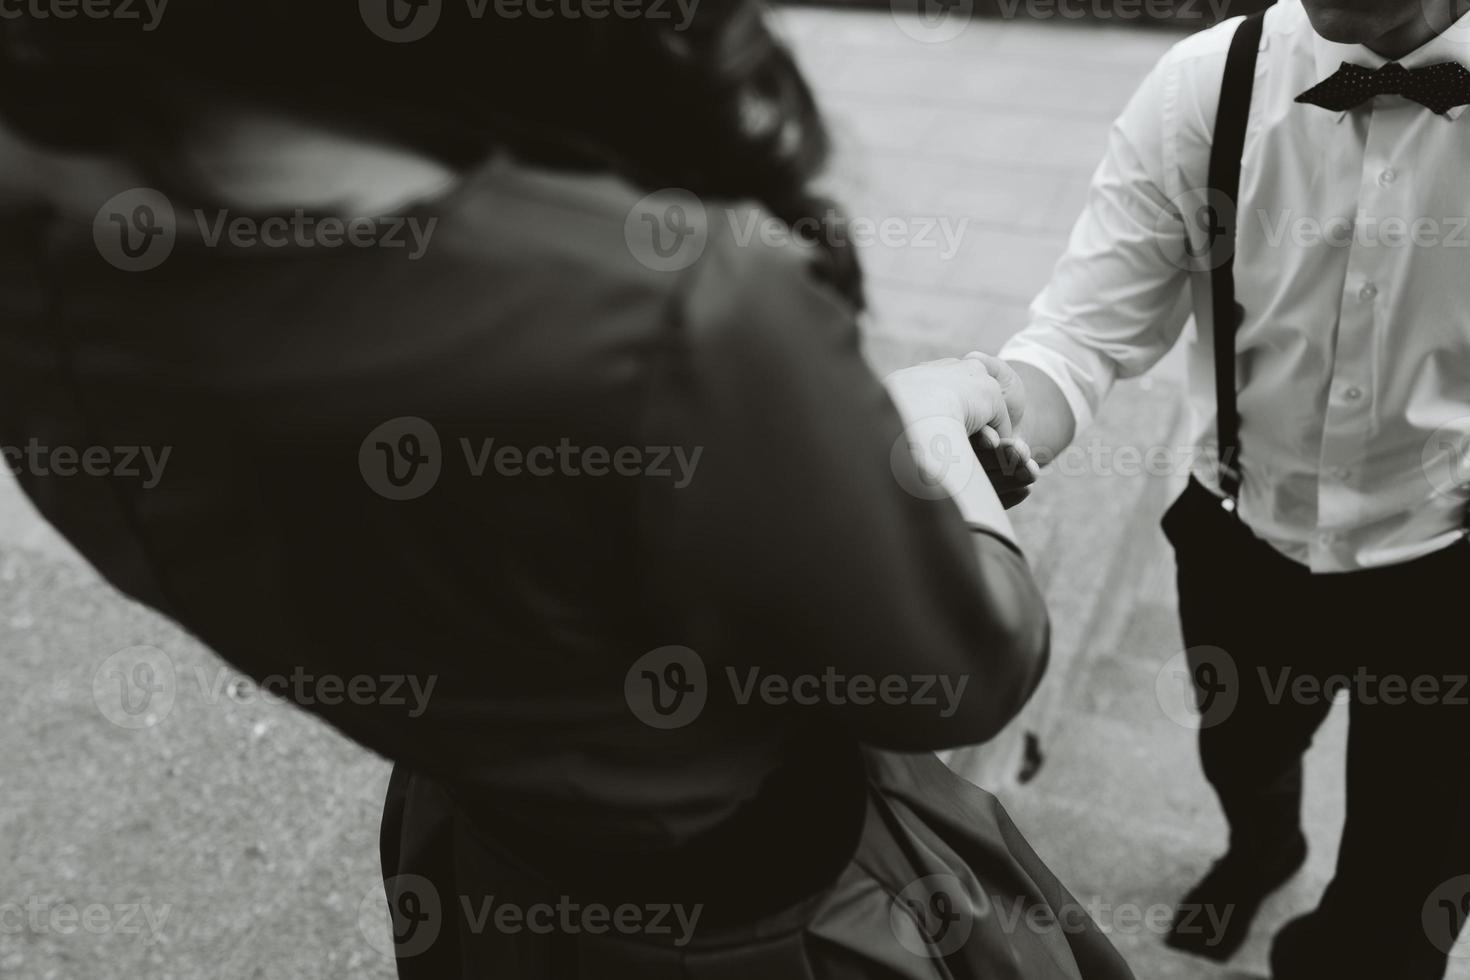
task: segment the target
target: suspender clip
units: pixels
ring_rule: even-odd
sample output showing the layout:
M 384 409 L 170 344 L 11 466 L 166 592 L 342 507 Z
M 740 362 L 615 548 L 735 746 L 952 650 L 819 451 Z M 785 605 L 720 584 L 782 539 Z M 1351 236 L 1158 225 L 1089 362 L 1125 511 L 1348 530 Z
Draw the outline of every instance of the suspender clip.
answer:
M 1242 482 L 1242 473 L 1236 465 L 1221 460 L 1218 464 L 1218 472 L 1219 482 L 1222 493 L 1221 506 L 1224 511 L 1231 514 L 1236 512 L 1238 505 L 1238 498 Z

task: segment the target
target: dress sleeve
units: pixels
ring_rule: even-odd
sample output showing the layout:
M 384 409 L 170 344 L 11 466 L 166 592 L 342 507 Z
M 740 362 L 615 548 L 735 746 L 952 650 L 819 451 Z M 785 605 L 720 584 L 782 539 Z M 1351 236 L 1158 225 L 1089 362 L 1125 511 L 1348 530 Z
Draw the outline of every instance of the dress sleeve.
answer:
M 838 679 L 838 687 L 822 686 L 821 703 L 869 745 L 915 751 L 982 742 L 1000 730 L 1029 698 L 1045 665 L 1049 625 L 1043 601 L 1022 555 L 1000 537 L 970 533 L 950 499 L 931 499 L 913 464 L 898 413 L 861 357 L 853 311 L 814 278 L 800 251 L 712 239 L 672 314 L 664 361 L 648 394 L 647 431 L 653 443 L 675 447 L 693 462 L 683 485 L 649 483 L 642 500 L 646 584 L 672 643 L 691 647 L 714 669 Z

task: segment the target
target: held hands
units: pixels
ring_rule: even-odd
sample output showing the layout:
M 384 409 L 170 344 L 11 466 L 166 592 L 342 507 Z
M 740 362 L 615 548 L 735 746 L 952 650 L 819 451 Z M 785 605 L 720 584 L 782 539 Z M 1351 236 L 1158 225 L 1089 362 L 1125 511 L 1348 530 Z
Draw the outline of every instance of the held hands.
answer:
M 962 425 L 1002 503 L 1008 509 L 1024 501 L 1041 473 L 1025 440 L 1014 433 L 1025 409 L 1025 387 L 1011 367 L 997 357 L 974 351 L 964 357 L 932 361 L 894 372 L 884 381 L 907 426 L 936 417 L 950 418 Z

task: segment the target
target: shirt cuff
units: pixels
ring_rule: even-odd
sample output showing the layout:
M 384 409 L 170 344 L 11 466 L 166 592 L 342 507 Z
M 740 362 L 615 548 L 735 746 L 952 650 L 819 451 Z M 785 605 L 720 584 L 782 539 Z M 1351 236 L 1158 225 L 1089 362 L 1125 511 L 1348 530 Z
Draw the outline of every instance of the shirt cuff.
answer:
M 1017 335 L 1005 344 L 998 356 L 1003 360 L 1026 364 L 1041 372 L 1054 382 L 1062 393 L 1074 417 L 1076 436 L 1080 434 L 1093 424 L 1095 413 L 1092 402 L 1074 375 L 1078 368 L 1062 354 L 1029 338 L 1023 333 Z

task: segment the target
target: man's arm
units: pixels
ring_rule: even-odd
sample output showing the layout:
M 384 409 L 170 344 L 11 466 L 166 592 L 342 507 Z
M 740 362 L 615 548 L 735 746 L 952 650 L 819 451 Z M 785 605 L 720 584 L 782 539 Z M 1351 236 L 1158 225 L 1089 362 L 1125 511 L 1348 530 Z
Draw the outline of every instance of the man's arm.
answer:
M 1086 204 L 1050 281 L 1032 305 L 1029 325 L 1000 351 L 1024 391 L 1025 407 L 1017 429 L 1039 464 L 1051 463 L 1088 426 L 1116 380 L 1147 372 L 1174 345 L 1189 315 L 1189 242 L 1179 199 L 1180 187 L 1194 182 L 1180 173 L 1207 162 L 1209 147 L 1179 147 L 1178 109 L 1184 89 L 1218 72 L 1217 60 L 1192 51 L 1181 59 L 1179 46 L 1150 73 L 1113 126 L 1105 155 L 1094 175 Z
M 1027 363 L 1014 361 L 1011 366 L 1023 386 L 1027 408 L 1018 429 L 1018 434 L 1030 448 L 1033 457 L 1042 466 L 1047 465 L 1072 443 L 1076 433 L 1076 419 L 1064 393 L 1051 376 Z

